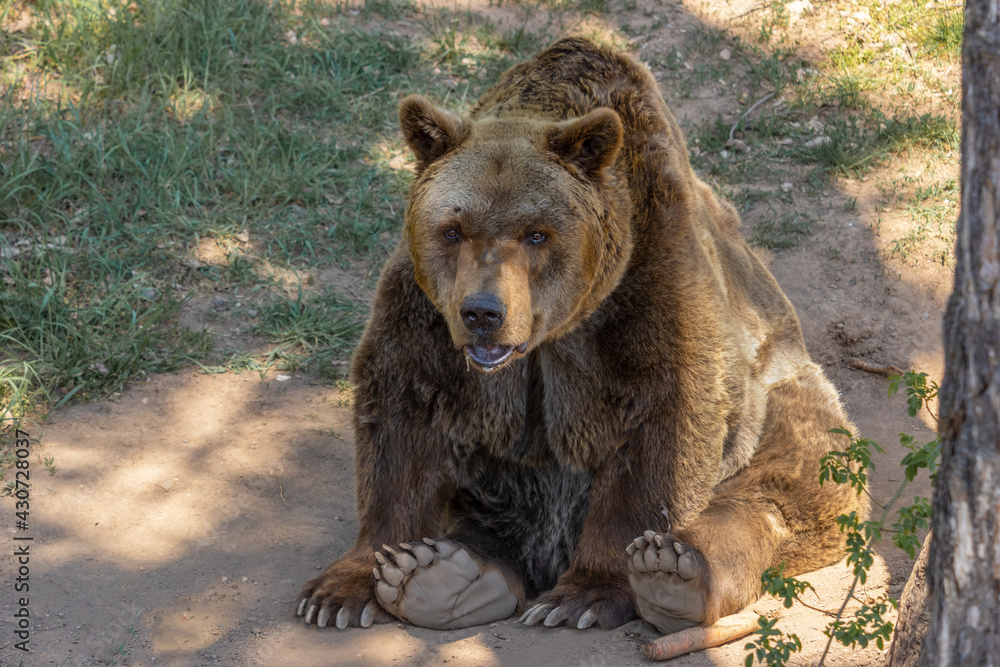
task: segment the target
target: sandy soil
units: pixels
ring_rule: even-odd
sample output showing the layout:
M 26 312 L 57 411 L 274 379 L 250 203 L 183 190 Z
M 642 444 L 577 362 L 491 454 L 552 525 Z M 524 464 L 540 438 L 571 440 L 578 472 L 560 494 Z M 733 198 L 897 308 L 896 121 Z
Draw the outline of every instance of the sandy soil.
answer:
M 57 411 L 46 425 L 30 427 L 34 451 L 55 461 L 55 475 L 48 475 L 42 462 L 32 459 L 31 655 L 14 650 L 8 621 L 0 638 L 0 665 L 57 665 L 385 665 L 580 666 L 649 664 L 639 650 L 658 633 L 638 620 L 613 631 L 525 627 L 511 620 L 463 631 L 437 632 L 394 624 L 342 631 L 309 628 L 293 617 L 293 603 L 302 584 L 352 543 L 356 533 L 350 395 L 302 376 L 204 375 L 193 369 L 130 387 L 118 398 Z M 805 211 L 818 221 L 796 249 L 761 254 L 797 308 L 810 351 L 839 388 L 859 431 L 886 446 L 872 481 L 874 497 L 885 502 L 901 482 L 899 432 L 932 438 L 926 423 L 906 416 L 902 398 L 886 399 L 886 378 L 851 368 L 852 360 L 923 370 L 938 379 L 942 376 L 941 315 L 951 284 L 951 270 L 934 263 L 886 263 L 883 247 L 902 221 L 889 218 L 877 229 L 878 183 L 913 165 L 895 164 L 858 181 L 837 182 L 821 191 L 796 185 L 783 209 Z M 895 548 L 883 546 L 874 572 L 855 596 L 865 602 L 887 591 L 898 597 L 910 570 L 910 560 Z M 802 637 L 804 649 L 793 664 L 815 664 L 827 641 L 821 632 L 828 618 L 818 611 L 798 606 L 785 612 L 781 627 Z M 808 575 L 818 594 L 806 597 L 814 608 L 836 610 L 852 579 L 842 564 Z M 745 639 L 675 660 L 675 666 L 743 665 Z M 734 101 L 706 92 L 674 105 L 681 120 L 702 114 L 733 113 Z M 648 36 L 641 51 L 666 48 L 680 38 L 675 28 L 703 19 L 680 7 L 673 23 Z M 875 647 L 853 652 L 833 647 L 827 665 L 881 665 L 884 655 Z M 17 604 L 10 576 L 5 578 L 0 604 L 7 619 Z M 772 211 L 752 210 L 743 215 L 747 231 Z M 782 185 L 765 178 L 741 187 L 774 190 Z M 918 479 L 906 496 L 930 492 L 926 479 Z M 16 567 L 9 548 L 0 557 L 5 574 Z M 764 599 L 754 608 L 765 613 L 778 606 Z M 630 16 L 641 26 L 641 4 Z M 225 331 L 224 314 L 212 326 Z

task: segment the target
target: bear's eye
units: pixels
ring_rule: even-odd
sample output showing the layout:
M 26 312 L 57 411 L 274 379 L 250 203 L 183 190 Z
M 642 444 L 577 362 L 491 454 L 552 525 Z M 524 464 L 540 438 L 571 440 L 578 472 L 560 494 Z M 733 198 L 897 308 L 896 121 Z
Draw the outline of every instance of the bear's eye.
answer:
M 538 245 L 544 242 L 547 238 L 545 234 L 536 230 L 535 232 L 529 233 L 526 238 L 526 242 L 533 245 Z
M 447 240 L 452 241 L 456 241 L 459 239 L 459 235 L 456 229 L 452 228 L 449 228 L 444 231 L 444 236 Z

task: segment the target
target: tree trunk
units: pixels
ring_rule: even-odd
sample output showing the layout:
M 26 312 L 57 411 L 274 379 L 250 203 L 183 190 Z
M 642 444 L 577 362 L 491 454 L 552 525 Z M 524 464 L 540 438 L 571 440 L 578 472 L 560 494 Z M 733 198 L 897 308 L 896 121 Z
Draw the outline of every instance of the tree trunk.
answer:
M 963 56 L 962 201 L 957 230 L 955 286 L 945 316 L 946 367 L 940 395 L 940 423 L 944 457 L 938 474 L 933 505 L 933 532 L 928 569 L 931 621 L 921 654 L 921 666 L 1000 667 L 1000 219 L 1000 0 L 967 0 Z
M 933 533 L 929 533 L 925 538 L 903 591 L 899 603 L 899 617 L 886 663 L 890 667 L 914 667 L 919 663 L 921 643 L 928 630 L 929 620 L 926 574 L 930 547 Z

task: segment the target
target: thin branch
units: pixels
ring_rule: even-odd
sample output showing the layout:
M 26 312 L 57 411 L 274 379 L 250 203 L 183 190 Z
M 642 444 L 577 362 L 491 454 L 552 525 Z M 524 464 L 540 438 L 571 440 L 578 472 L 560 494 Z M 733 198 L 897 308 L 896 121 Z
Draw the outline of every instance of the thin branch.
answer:
M 766 4 L 754 7 L 738 15 L 731 18 L 730 21 L 734 21 L 742 18 L 756 12 L 769 7 L 771 5 Z
M 834 612 L 831 610 L 819 608 L 806 603 L 799 598 L 797 600 L 801 605 L 813 610 L 821 613 L 827 616 L 834 616 Z
M 733 140 L 736 127 L 752 112 L 761 104 L 775 95 L 775 92 L 771 92 L 757 101 L 745 112 L 739 118 L 732 126 L 729 133 L 729 141 Z
M 898 500 L 909 483 L 909 480 L 904 479 L 889 502 L 886 506 L 880 519 L 878 524 L 883 525 L 888 518 L 892 507 Z M 845 599 L 837 613 L 834 623 L 840 620 L 849 601 L 853 597 L 856 586 L 860 578 L 860 574 L 856 574 Z M 817 667 L 823 667 L 825 659 L 831 646 L 833 639 L 833 631 L 828 635 L 828 640 L 823 653 L 818 663 Z M 870 545 L 865 548 L 869 554 L 873 551 Z
M 881 504 L 880 502 L 876 500 L 874 496 L 869 492 L 867 488 L 867 483 L 862 491 L 868 496 L 869 500 L 882 509 L 885 510 L 886 506 Z

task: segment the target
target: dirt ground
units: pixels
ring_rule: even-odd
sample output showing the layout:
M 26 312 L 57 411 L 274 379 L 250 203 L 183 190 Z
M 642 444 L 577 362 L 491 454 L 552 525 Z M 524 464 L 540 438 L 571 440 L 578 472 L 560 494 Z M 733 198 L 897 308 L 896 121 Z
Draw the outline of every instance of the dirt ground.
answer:
M 299 375 L 204 374 L 193 368 L 129 387 L 120 397 L 57 411 L 44 426 L 30 426 L 33 452 L 54 459 L 55 474 L 48 475 L 42 462 L 32 459 L 31 654 L 14 650 L 9 621 L 0 637 L 0 665 L 54 665 L 381 665 L 582 666 L 648 664 L 640 648 L 658 634 L 639 620 L 613 630 L 524 627 L 511 620 L 461 631 L 438 632 L 393 624 L 341 631 L 308 627 L 294 617 L 293 603 L 302 584 L 351 545 L 356 534 L 350 394 Z M 950 267 L 926 261 L 915 264 L 885 259 L 885 246 L 906 220 L 879 215 L 880 184 L 903 172 L 931 168 L 899 161 L 858 180 L 839 180 L 817 191 L 796 181 L 786 208 L 808 212 L 817 222 L 797 247 L 777 252 L 759 251 L 798 311 L 810 351 L 838 387 L 859 432 L 887 446 L 872 480 L 874 498 L 886 502 L 901 481 L 899 432 L 932 438 L 927 423 L 906 416 L 903 398 L 886 399 L 887 379 L 850 366 L 856 360 L 925 371 L 938 380 L 942 375 L 941 317 L 952 280 Z M 818 611 L 799 606 L 783 611 L 782 629 L 797 633 L 805 645 L 792 664 L 815 665 L 827 641 L 821 630 L 829 619 Z M 910 569 L 910 560 L 894 547 L 882 546 L 876 568 L 855 596 L 865 602 L 887 591 L 898 598 Z M 842 564 L 806 576 L 818 593 L 805 597 L 814 608 L 837 610 L 852 579 Z M 743 665 L 745 639 L 675 660 L 674 666 Z M 731 115 L 736 103 L 717 94 L 694 95 L 673 106 L 680 121 L 718 112 Z M 716 15 L 699 17 L 694 7 L 677 10 L 675 21 L 646 36 L 641 50 L 666 48 L 679 39 L 678 28 L 700 20 L 720 22 Z M 884 654 L 873 646 L 861 652 L 832 647 L 826 665 L 881 665 Z M 0 604 L 9 620 L 17 599 L 10 577 L 5 577 Z M 763 177 L 736 189 L 778 190 L 783 183 Z M 903 497 L 931 494 L 927 480 L 920 478 Z M 752 209 L 743 216 L 748 231 L 766 212 Z M 4 573 L 16 571 L 10 549 L 0 557 Z M 241 325 L 224 318 L 211 325 L 222 333 Z M 774 611 L 776 603 L 761 599 L 755 610 Z M 511 12 L 508 5 L 480 11 Z M 748 8 L 732 3 L 732 16 Z M 642 4 L 632 12 L 640 24 Z

